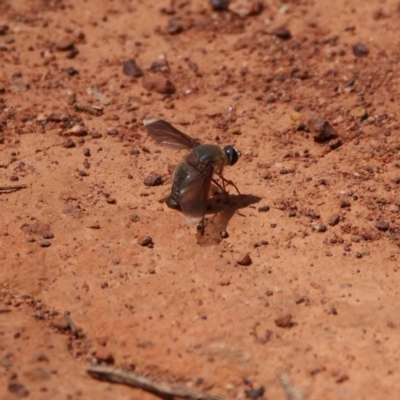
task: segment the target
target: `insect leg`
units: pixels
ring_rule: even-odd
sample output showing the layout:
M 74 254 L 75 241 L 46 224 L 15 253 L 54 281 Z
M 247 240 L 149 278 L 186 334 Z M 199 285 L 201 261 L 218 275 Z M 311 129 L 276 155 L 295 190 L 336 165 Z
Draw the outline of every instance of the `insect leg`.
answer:
M 228 185 L 230 185 L 234 187 L 240 196 L 241 196 L 241 194 L 239 190 L 235 184 L 234 183 L 234 182 L 223 177 L 222 173 L 221 175 L 219 175 L 223 183 L 224 190 L 226 193 L 225 187 Z
M 213 178 L 212 177 L 212 182 L 218 187 L 219 187 L 225 196 L 227 201 L 230 202 L 229 199 L 228 193 L 225 188 L 225 185 L 221 186 L 218 181 Z
M 200 232 L 201 236 L 204 236 L 205 226 L 204 216 L 201 221 L 201 225 L 200 223 L 197 227 L 197 230 Z

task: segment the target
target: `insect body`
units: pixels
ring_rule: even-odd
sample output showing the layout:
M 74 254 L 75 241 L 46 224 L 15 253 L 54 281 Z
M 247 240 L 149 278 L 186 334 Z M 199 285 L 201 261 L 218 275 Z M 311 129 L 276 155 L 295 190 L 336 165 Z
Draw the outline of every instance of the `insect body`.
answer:
M 207 144 L 202 144 L 196 140 L 181 132 L 165 121 L 156 119 L 144 120 L 144 124 L 149 135 L 157 142 L 167 147 L 175 149 L 187 149 L 191 150 L 177 166 L 174 173 L 172 186 L 170 195 L 166 198 L 166 204 L 171 208 L 181 209 L 187 221 L 191 225 L 196 224 L 203 220 L 206 213 L 209 192 L 212 181 L 226 193 L 225 186 L 228 184 L 232 185 L 237 189 L 233 182 L 228 180 L 223 177 L 223 167 L 230 165 L 234 165 L 238 160 L 240 156 L 240 152 L 231 146 L 221 147 L 217 145 Z M 222 187 L 213 177 L 214 172 L 222 179 Z

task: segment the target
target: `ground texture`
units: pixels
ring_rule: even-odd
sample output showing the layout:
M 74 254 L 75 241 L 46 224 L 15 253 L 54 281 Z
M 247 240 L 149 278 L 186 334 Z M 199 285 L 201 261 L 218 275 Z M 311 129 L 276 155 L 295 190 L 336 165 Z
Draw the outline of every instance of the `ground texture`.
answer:
M 0 398 L 5 399 L 155 399 L 142 391 L 95 381 L 85 372 L 88 365 L 101 363 L 135 371 L 157 381 L 188 386 L 238 399 L 262 394 L 250 390 L 264 387 L 263 399 L 399 399 L 400 385 L 399 245 L 400 167 L 399 111 L 400 95 L 400 9 L 397 0 L 383 2 L 308 0 L 266 1 L 232 0 L 229 10 L 216 12 L 206 0 L 147 1 L 3 0 L 0 4 L 0 186 L 27 185 L 21 190 L 0 190 Z M 218 192 L 213 195 L 204 237 L 196 236 L 196 229 L 187 225 L 181 213 L 168 209 L 162 201 L 170 190 L 171 165 L 176 165 L 185 154 L 162 148 L 148 138 L 141 122 L 146 118 L 162 118 L 204 142 L 235 145 L 243 154 L 238 163 L 224 172 L 241 189 L 241 198 L 230 188 L 232 208 Z M 161 186 L 145 186 L 145 179 L 154 174 L 160 175 Z M 285 393 L 282 379 L 289 379 L 294 393 Z

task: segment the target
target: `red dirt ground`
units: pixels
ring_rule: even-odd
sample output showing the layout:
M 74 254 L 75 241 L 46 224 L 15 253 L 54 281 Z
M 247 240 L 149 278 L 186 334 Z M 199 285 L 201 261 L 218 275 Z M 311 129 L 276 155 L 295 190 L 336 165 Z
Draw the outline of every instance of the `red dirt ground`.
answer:
M 146 1 L 2 0 L 0 8 L 0 186 L 27 184 L 25 190 L 0 190 L 0 399 L 155 399 L 142 391 L 95 381 L 86 372 L 87 365 L 107 362 L 165 383 L 180 383 L 240 400 L 247 389 L 265 387 L 264 399 L 399 399 L 400 384 L 399 246 L 400 242 L 399 206 L 400 164 L 399 115 L 400 8 L 397 0 L 380 2 L 309 0 L 265 1 L 261 13 L 241 17 L 230 11 L 214 12 L 207 0 Z M 238 164 L 225 170 L 225 176 L 234 180 L 244 197 L 231 196 L 237 208 L 213 201 L 205 236 L 199 238 L 180 213 L 167 208 L 161 201 L 170 189 L 169 165 L 178 163 L 184 154 L 160 147 L 149 139 L 142 125 L 143 118 L 161 118 L 205 142 L 235 145 L 243 154 Z M 314 114 L 329 121 L 339 138 L 316 142 L 310 121 Z M 133 58 L 144 74 L 143 78 L 124 75 L 123 63 Z M 285 394 L 279 376 L 284 373 L 298 392 L 296 398 Z M 163 176 L 163 186 L 146 187 L 143 180 L 154 172 Z M 72 335 L 62 318 L 67 311 L 82 335 Z M 140 236 L 152 236 L 154 248 L 139 246 Z M 244 267 L 236 262 L 248 252 L 253 264 Z M 354 55 L 353 45 L 363 44 L 370 53 Z M 284 40 L 275 28 L 289 28 L 292 38 Z M 164 93 L 167 79 L 176 87 L 173 94 Z M 90 104 L 82 112 L 74 102 Z M 224 240 L 218 234 L 224 228 L 230 235 Z M 75 147 L 65 148 L 66 141 L 73 140 Z M 149 68 L 154 61 L 165 68 Z M 258 212 L 265 205 L 270 211 Z

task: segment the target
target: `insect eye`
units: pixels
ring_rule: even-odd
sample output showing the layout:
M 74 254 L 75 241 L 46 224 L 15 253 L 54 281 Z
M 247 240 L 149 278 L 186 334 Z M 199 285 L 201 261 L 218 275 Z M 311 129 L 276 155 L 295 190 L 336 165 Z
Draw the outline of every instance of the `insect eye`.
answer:
M 233 165 L 238 161 L 240 154 L 240 152 L 233 147 L 231 146 L 228 146 L 224 147 L 225 154 L 227 155 L 229 161 L 229 165 Z

